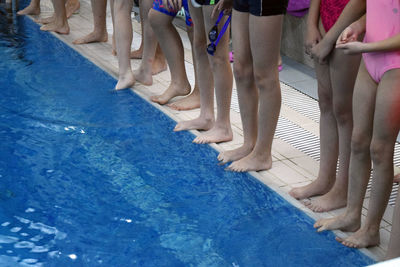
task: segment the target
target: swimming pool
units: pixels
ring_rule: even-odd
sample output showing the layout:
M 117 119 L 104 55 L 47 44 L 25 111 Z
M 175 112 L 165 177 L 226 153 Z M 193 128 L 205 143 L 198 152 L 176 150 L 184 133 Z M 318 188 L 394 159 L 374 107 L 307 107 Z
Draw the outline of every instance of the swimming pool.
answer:
M 0 266 L 136 266 L 363 266 L 373 262 L 357 250 L 346 248 L 335 241 L 332 233 L 317 234 L 312 227 L 313 221 L 249 175 L 227 172 L 216 161 L 217 152 L 208 146 L 190 143 L 193 137 L 190 133 L 172 131 L 175 122 L 130 91 L 113 93 L 114 79 L 51 35 L 40 31 L 35 23 L 24 17 L 12 22 L 0 16 L 0 141 Z

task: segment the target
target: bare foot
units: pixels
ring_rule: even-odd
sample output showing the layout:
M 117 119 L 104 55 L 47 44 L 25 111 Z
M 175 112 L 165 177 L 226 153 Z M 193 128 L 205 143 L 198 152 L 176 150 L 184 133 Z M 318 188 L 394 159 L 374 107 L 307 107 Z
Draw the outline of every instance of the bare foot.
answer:
M 180 111 L 183 110 L 188 110 L 195 109 L 200 107 L 200 98 L 199 91 L 195 88 L 190 95 L 187 96 L 175 102 L 168 104 L 168 106 L 172 109 Z
M 144 85 L 145 85 L 149 86 L 153 84 L 153 79 L 151 73 L 148 72 L 150 71 L 146 71 L 141 68 L 133 71 L 135 77 L 137 81 Z
M 75 13 L 79 10 L 80 6 L 80 4 L 79 0 L 68 0 L 66 3 L 66 14 L 67 18 L 69 18 Z
M 354 216 L 346 215 L 346 213 L 345 213 L 335 217 L 327 219 L 321 219 L 317 221 L 314 225 L 314 228 L 317 228 L 317 232 L 321 232 L 327 230 L 340 230 L 348 232 L 352 232 L 357 231 L 360 227 L 361 223 L 361 219 L 360 216 Z
M 52 15 L 52 16 L 45 18 L 41 18 L 35 21 L 37 22 L 37 23 L 45 25 L 44 24 L 54 23 L 55 19 L 55 14 Z
M 107 32 L 103 33 L 93 32 L 83 37 L 77 39 L 73 41 L 73 44 L 84 44 L 96 42 L 107 42 L 108 40 L 108 36 Z
M 214 127 L 198 136 L 193 141 L 193 143 L 201 144 L 212 143 L 219 143 L 224 142 L 231 141 L 233 137 L 233 134 L 230 126 L 226 127 L 217 127 L 215 124 Z
M 52 31 L 61 34 L 69 34 L 70 29 L 68 23 L 62 24 L 60 24 L 55 22 L 53 23 L 52 23 L 41 26 L 40 30 L 45 31 Z
M 135 83 L 135 78 L 132 72 L 130 71 L 129 70 L 126 74 L 120 75 L 118 82 L 115 87 L 115 90 L 119 90 L 126 89 L 132 87 Z
M 334 186 L 329 192 L 322 196 L 314 200 L 312 200 L 305 205 L 311 210 L 315 212 L 324 212 L 345 207 L 347 203 L 347 190 L 336 189 Z
M 191 130 L 207 130 L 211 129 L 214 124 L 214 120 L 212 119 L 208 119 L 200 118 L 201 117 L 191 120 L 178 122 L 174 129 L 175 133 L 176 131 Z
M 29 4 L 31 5 L 29 5 L 25 8 L 17 12 L 18 15 L 39 15 L 41 10 L 40 9 L 40 5 L 36 6 L 36 5 Z
M 337 241 L 348 247 L 355 248 L 362 248 L 374 246 L 378 245 L 380 243 L 380 239 L 379 228 L 375 229 L 369 229 L 365 227 L 363 227 L 356 232 L 352 235 L 351 236 L 344 239 L 337 237 L 336 238 Z
M 248 155 L 250 154 L 254 147 L 255 146 L 248 146 L 242 145 L 242 146 L 236 149 L 222 152 L 218 155 L 218 160 L 219 160 L 221 164 L 225 164 L 229 162 L 236 161 L 243 158 Z
M 317 178 L 317 179 L 307 185 L 295 188 L 292 189 L 289 193 L 291 196 L 299 200 L 301 199 L 308 198 L 314 196 L 321 195 L 325 194 L 332 188 L 333 184 L 326 184 L 326 182 L 321 180 L 322 179 Z
M 156 58 L 152 65 L 152 75 L 155 75 L 166 70 L 167 70 L 167 64 L 165 60 L 166 59 L 158 60 Z
M 142 59 L 143 50 L 142 45 L 139 49 L 132 51 L 131 50 L 130 57 L 132 59 Z
M 239 172 L 256 171 L 267 170 L 271 168 L 272 166 L 272 160 L 271 156 L 264 158 L 266 157 L 261 157 L 257 155 L 254 151 L 250 153 L 250 154 L 243 158 L 237 161 L 234 161 L 231 165 L 226 168 L 227 170 Z
M 169 87 L 160 95 L 157 95 L 150 97 L 151 102 L 152 101 L 158 103 L 162 105 L 166 104 L 169 100 L 177 96 L 183 96 L 189 94 L 191 90 L 190 89 L 190 85 L 189 83 L 185 86 L 176 85 L 171 83 Z
M 394 176 L 393 182 L 395 183 L 399 183 L 400 181 L 400 174 L 398 174 Z

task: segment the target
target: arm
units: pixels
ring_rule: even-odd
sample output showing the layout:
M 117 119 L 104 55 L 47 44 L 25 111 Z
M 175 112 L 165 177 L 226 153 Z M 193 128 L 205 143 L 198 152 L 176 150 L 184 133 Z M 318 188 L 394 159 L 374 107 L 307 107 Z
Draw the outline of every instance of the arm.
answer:
M 360 18 L 360 19 L 353 23 L 345 29 L 339 37 L 336 43 L 336 45 L 352 42 L 354 42 L 358 41 L 358 37 L 366 31 L 366 15 L 365 15 Z
M 212 18 L 217 17 L 219 13 L 223 10 L 224 10 L 224 14 L 227 15 L 231 13 L 232 11 L 233 4 L 233 0 L 220 0 L 214 7 L 211 16 Z
M 366 28 L 366 16 L 364 15 L 363 17 L 346 28 L 337 41 L 336 48 L 341 49 L 348 54 L 352 54 L 374 52 L 380 52 L 400 50 L 400 33 L 394 36 L 384 40 L 369 43 L 365 43 L 357 41 L 358 34 L 365 32 Z
M 319 14 L 320 4 L 321 0 L 311 0 L 307 21 L 307 26 L 305 40 L 305 48 L 306 54 L 311 54 L 311 49 L 317 44 L 321 41 L 322 37 L 318 27 L 319 21 Z
M 376 52 L 395 51 L 399 51 L 400 49 L 400 34 L 397 34 L 397 35 L 381 41 L 369 43 L 358 42 L 352 42 L 337 44 L 336 48 L 341 49 L 343 49 L 346 54 L 354 54 L 363 53 Z
M 334 25 L 328 32 L 320 43 L 312 49 L 312 55 L 318 58 L 320 63 L 324 63 L 327 57 L 333 49 L 337 40 L 339 36 L 346 27 L 350 24 L 358 19 L 365 14 L 366 10 L 366 0 L 351 0 L 346 6 L 336 23 Z

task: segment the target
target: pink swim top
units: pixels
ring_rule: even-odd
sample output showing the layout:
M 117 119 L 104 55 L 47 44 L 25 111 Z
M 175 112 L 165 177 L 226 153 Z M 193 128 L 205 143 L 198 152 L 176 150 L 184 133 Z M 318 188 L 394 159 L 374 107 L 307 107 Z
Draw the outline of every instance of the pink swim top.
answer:
M 336 22 L 345 7 L 349 1 L 350 0 L 321 0 L 320 7 L 320 15 L 322 23 L 326 32 L 328 32 L 330 29 Z
M 364 42 L 375 42 L 384 40 L 394 36 L 400 33 L 400 0 L 367 0 L 366 31 Z M 400 68 L 400 51 L 392 51 L 390 52 L 384 52 L 364 53 L 363 56 L 364 62 L 368 71 L 373 79 L 377 82 L 379 82 L 386 71 L 396 68 Z

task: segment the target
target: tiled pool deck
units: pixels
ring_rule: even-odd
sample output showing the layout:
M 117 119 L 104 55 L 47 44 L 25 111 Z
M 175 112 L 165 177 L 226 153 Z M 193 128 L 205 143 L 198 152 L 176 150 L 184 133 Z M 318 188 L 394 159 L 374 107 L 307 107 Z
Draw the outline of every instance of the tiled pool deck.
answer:
M 251 172 L 255 177 L 276 191 L 291 203 L 315 219 L 330 217 L 343 212 L 343 209 L 324 213 L 314 213 L 309 210 L 301 203 L 288 195 L 289 189 L 307 184 L 316 179 L 318 172 L 318 159 L 310 153 L 306 153 L 277 134 L 273 143 L 273 168 L 267 171 Z M 283 92 L 283 99 L 280 122 L 292 125 L 296 129 L 301 129 L 306 135 L 319 137 L 319 124 L 315 117 L 303 111 L 292 104 L 285 102 L 285 93 L 291 97 L 306 98 L 317 106 L 317 102 L 292 88 L 296 88 L 312 96 L 316 97 L 316 82 L 312 70 L 287 58 L 283 58 L 284 64 L 283 70 L 280 74 Z M 81 7 L 79 13 L 72 16 L 69 20 L 71 31 L 69 35 L 54 35 L 114 77 L 117 77 L 118 69 L 117 58 L 111 54 L 111 39 L 112 27 L 108 9 L 107 25 L 109 36 L 109 42 L 83 45 L 73 45 L 72 41 L 92 31 L 93 27 L 93 19 L 89 0 L 81 0 Z M 221 151 L 239 147 L 243 140 L 243 134 L 241 120 L 238 110 L 236 90 L 234 90 L 231 119 L 234 136 L 233 141 L 220 144 L 211 144 L 216 150 Z M 381 259 L 388 245 L 393 211 L 393 206 L 388 206 L 381 225 L 381 246 L 361 250 L 371 257 L 377 260 Z M 145 86 L 138 83 L 132 89 L 139 95 L 146 99 L 153 95 L 162 93 L 168 86 L 170 82 L 169 70 L 153 76 L 154 82 L 152 86 Z M 192 119 L 198 116 L 199 109 L 188 111 L 176 111 L 164 106 L 154 104 L 155 107 L 161 110 L 172 118 L 177 121 Z M 187 72 L 192 85 L 194 80 L 192 60 L 190 46 L 186 33 L 182 29 L 177 28 L 183 40 Z M 132 49 L 139 48 L 141 37 L 141 26 L 136 20 L 132 20 L 134 33 Z M 51 16 L 52 9 L 50 1 L 46 0 L 42 2 L 42 12 L 41 17 Z M 132 69 L 138 69 L 141 60 L 132 60 Z M 364 204 L 363 215 L 364 219 L 367 212 L 368 194 Z M 337 231 L 337 235 L 343 236 L 348 234 Z M 192 133 L 198 134 L 197 130 Z

